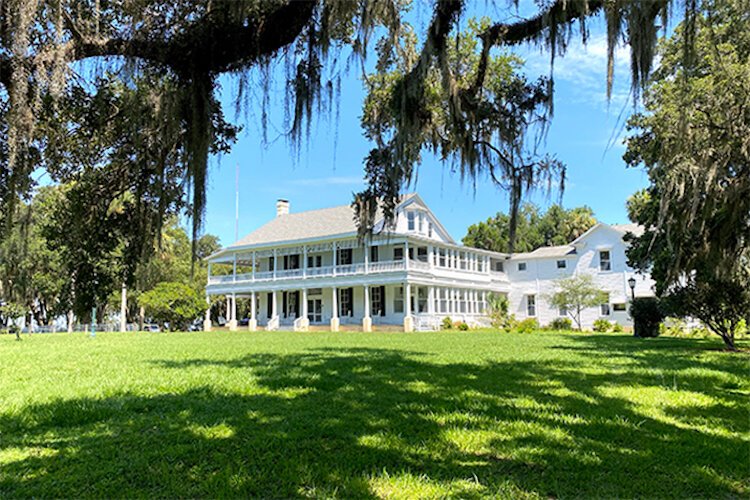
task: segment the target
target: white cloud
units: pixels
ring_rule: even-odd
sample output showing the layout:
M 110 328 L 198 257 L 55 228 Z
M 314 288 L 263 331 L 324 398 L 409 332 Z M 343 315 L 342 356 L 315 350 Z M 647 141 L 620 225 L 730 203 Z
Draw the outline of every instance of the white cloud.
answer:
M 564 81 L 570 83 L 572 89 L 571 96 L 575 101 L 592 105 L 596 107 L 608 107 L 615 112 L 631 101 L 630 90 L 630 56 L 628 46 L 618 45 L 615 50 L 614 83 L 609 104 L 606 97 L 607 67 L 607 41 L 604 34 L 590 38 L 585 46 L 579 37 L 574 36 L 564 55 L 555 57 L 553 77 L 557 82 Z M 526 59 L 526 70 L 531 74 L 548 75 L 550 68 L 549 53 L 545 50 L 541 52 L 534 50 L 520 55 Z

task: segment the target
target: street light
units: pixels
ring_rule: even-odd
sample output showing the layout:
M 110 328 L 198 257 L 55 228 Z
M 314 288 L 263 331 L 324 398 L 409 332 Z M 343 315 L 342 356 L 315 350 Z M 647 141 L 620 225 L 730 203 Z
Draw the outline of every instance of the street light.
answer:
M 629 286 L 631 290 L 632 299 L 634 300 L 635 299 L 635 295 L 634 292 L 636 284 L 636 280 L 635 278 L 631 276 L 627 281 Z

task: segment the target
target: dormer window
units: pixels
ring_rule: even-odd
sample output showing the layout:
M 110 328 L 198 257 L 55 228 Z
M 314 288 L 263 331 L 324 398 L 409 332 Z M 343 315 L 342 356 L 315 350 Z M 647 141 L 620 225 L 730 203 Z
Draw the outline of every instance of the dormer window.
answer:
M 409 211 L 411 212 L 407 212 L 408 230 L 410 231 L 414 231 L 415 229 L 415 219 L 416 215 L 415 212 Z
M 418 221 L 418 229 L 421 234 L 423 232 L 424 220 L 424 214 L 420 212 L 419 214 Z

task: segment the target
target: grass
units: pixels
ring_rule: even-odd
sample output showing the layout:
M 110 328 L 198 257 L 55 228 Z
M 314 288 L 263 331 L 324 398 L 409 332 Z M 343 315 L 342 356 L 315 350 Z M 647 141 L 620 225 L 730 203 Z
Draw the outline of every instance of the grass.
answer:
M 566 334 L 501 334 L 492 332 L 384 333 L 199 333 L 167 334 L 67 334 L 24 336 L 22 343 L 0 335 L 0 497 L 437 497 L 747 497 L 750 493 L 750 363 L 747 355 L 721 352 L 718 340 L 660 338 L 639 340 L 624 335 Z

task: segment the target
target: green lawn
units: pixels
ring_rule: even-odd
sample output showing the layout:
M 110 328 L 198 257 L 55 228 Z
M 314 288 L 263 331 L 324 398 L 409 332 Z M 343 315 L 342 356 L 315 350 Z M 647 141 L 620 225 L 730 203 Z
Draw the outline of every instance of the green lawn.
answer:
M 412 497 L 746 497 L 750 494 L 750 363 L 747 354 L 724 354 L 718 340 L 662 339 L 637 340 L 627 336 L 581 334 L 505 334 L 489 332 L 404 333 L 214 333 L 69 335 L 65 334 L 25 336 L 21 343 L 0 335 L 0 497 L 213 497 L 217 496 Z

